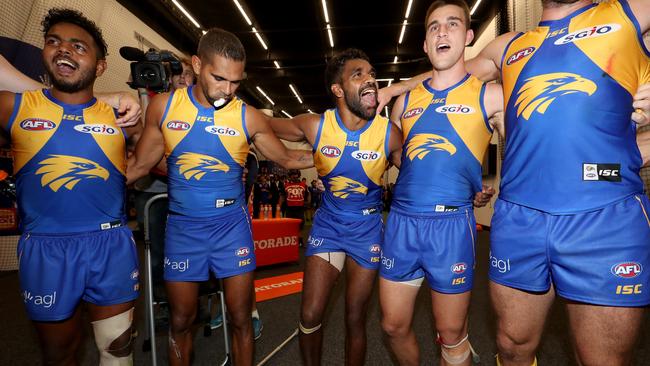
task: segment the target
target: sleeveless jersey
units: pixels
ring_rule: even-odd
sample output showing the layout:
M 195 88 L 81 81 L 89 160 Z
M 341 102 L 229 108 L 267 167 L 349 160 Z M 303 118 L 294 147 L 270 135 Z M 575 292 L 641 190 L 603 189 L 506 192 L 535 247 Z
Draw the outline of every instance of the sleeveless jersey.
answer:
M 444 90 L 435 90 L 429 84 L 429 78 L 407 94 L 404 103 L 404 111 L 400 119 L 404 141 L 400 171 L 396 182 L 393 200 L 393 207 L 406 212 L 421 213 L 442 212 L 452 210 L 460 206 L 471 205 L 474 194 L 482 189 L 482 162 L 492 134 L 484 108 L 485 83 L 468 74 L 456 84 Z
M 16 177 L 18 207 L 21 231 L 41 234 L 76 233 L 111 228 L 125 223 L 125 174 L 126 164 L 125 135 L 115 122 L 115 112 L 110 106 L 94 98 L 86 104 L 66 104 L 54 98 L 47 89 L 16 94 L 13 114 L 9 119 L 8 130 L 11 137 L 14 160 L 14 173 Z
M 639 26 L 626 1 L 622 0 L 589 5 L 560 20 L 541 22 L 538 28 L 515 37 L 507 47 L 501 64 L 505 101 L 506 144 L 500 193 L 501 199 L 554 214 L 574 213 L 598 208 L 644 190 L 639 171 L 642 161 L 636 142 L 636 126 L 631 120 L 633 96 L 641 83 L 650 80 L 649 55 L 643 45 Z
M 218 111 L 211 107 L 204 107 L 196 101 L 192 93 L 192 87 L 176 90 L 170 97 L 161 122 L 161 129 L 165 140 L 169 185 L 169 210 L 174 213 L 194 217 L 210 217 L 228 213 L 245 205 L 244 190 L 242 179 L 243 169 L 249 149 L 249 136 L 245 124 L 245 115 L 246 105 L 236 97 Z
M 362 128 L 355 131 L 349 130 L 343 123 L 336 108 L 325 112 L 321 117 L 320 124 L 314 145 L 314 164 L 323 183 L 325 188 L 322 198 L 321 208 L 334 214 L 357 217 L 381 212 L 381 200 L 382 190 L 381 179 L 388 165 L 390 126 L 388 119 L 377 115 Z

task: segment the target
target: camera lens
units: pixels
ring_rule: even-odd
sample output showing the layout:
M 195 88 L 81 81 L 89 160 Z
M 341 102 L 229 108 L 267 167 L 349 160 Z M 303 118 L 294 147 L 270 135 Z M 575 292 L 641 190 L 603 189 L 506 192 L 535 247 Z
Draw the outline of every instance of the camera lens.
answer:
M 137 76 L 147 85 L 159 82 L 161 78 L 159 74 L 159 68 L 155 65 L 142 65 Z

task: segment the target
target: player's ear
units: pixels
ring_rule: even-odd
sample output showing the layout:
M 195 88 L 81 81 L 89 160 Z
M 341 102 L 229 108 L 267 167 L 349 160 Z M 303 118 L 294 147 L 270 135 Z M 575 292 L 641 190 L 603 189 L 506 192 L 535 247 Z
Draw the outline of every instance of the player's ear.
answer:
M 201 64 L 201 60 L 197 55 L 193 55 L 191 60 L 192 66 L 193 71 L 195 75 L 199 75 L 200 74 Z
M 468 29 L 467 31 L 466 38 L 465 46 L 467 46 L 473 41 L 474 37 L 474 33 L 472 29 Z
M 105 59 L 100 59 L 98 60 L 97 60 L 95 76 L 98 77 L 99 77 L 106 71 L 107 67 L 107 63 Z
M 344 95 L 343 89 L 341 88 L 340 84 L 336 83 L 337 84 L 332 84 L 331 87 L 330 87 L 333 94 L 336 98 L 342 98 Z

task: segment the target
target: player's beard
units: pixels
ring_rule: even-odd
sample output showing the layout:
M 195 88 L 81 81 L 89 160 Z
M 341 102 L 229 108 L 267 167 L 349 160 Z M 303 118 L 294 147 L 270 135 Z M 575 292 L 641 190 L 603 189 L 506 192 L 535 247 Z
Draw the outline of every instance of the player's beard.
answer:
M 360 118 L 364 120 L 371 120 L 375 116 L 376 112 L 377 102 L 374 107 L 370 112 L 361 102 L 361 97 L 357 91 L 357 93 L 349 92 L 345 92 L 344 96 L 347 107 L 353 114 Z
M 91 86 L 94 82 L 96 78 L 93 69 L 79 70 L 81 76 L 75 81 L 70 81 L 63 79 L 57 79 L 55 73 L 51 70 L 49 65 L 46 65 L 45 69 L 52 87 L 60 91 L 67 93 L 74 93 L 85 89 Z
M 546 7 L 550 7 L 567 4 L 571 4 L 579 1 L 581 0 L 542 0 L 542 5 Z

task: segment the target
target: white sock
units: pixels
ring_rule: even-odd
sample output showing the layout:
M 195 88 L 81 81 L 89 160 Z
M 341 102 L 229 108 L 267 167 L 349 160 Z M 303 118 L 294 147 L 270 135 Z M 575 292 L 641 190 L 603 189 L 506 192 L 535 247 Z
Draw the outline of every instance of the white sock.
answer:
M 257 309 L 256 309 L 252 311 L 252 317 L 258 319 L 259 319 L 259 314 Z

